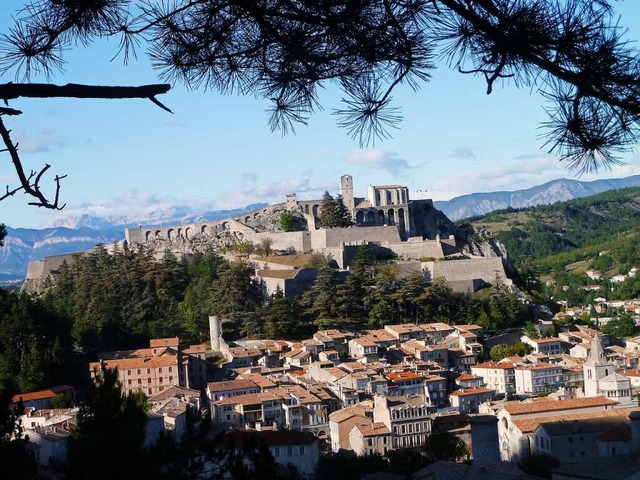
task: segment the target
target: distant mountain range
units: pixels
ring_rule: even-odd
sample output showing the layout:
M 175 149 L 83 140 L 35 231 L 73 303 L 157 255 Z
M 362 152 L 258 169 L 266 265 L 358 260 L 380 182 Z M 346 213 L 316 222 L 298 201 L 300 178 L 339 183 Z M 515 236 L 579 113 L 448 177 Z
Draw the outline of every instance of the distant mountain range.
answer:
M 82 214 L 66 216 L 58 220 L 53 228 L 29 229 L 7 227 L 8 233 L 4 247 L 0 248 L 0 283 L 20 282 L 24 279 L 28 263 L 52 255 L 87 250 L 99 243 L 105 244 L 124 239 L 124 227 L 184 224 L 211 221 L 236 216 L 245 212 L 261 208 L 267 204 L 251 204 L 241 209 L 210 211 L 197 214 L 180 207 L 149 211 L 137 218 L 133 215 L 103 216 Z M 640 186 L 640 175 L 625 178 L 584 182 L 568 179 L 555 180 L 526 190 L 478 193 L 456 197 L 450 200 L 434 202 L 434 206 L 453 220 L 483 215 L 492 211 L 510 207 L 520 208 L 591 196 L 605 191 L 636 186 Z
M 484 215 L 492 211 L 510 208 L 522 208 L 544 204 L 549 204 L 573 199 L 586 197 L 610 190 L 640 186 L 640 175 L 627 177 L 618 179 L 597 180 L 585 182 L 571 179 L 558 179 L 525 190 L 476 193 L 460 196 L 447 201 L 434 201 L 434 206 L 454 221 L 470 217 Z
M 18 283 L 24 280 L 28 263 L 42 259 L 47 256 L 89 250 L 97 244 L 108 244 L 124 239 L 124 229 L 142 224 L 149 226 L 184 224 L 218 220 L 236 216 L 245 212 L 261 208 L 267 204 L 261 203 L 249 205 L 241 209 L 211 211 L 186 215 L 182 212 L 166 210 L 136 219 L 129 217 L 103 217 L 88 215 L 71 215 L 58 220 L 55 227 L 42 229 L 11 228 L 7 226 L 7 234 L 4 247 L 0 247 L 0 284 Z M 171 213 L 177 214 L 171 217 Z

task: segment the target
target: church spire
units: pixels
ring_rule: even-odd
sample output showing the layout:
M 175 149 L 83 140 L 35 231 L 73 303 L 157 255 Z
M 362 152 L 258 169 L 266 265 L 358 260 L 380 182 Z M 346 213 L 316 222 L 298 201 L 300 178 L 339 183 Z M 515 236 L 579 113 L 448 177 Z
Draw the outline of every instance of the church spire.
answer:
M 593 365 L 607 365 L 607 359 L 605 355 L 604 349 L 601 342 L 600 336 L 598 332 L 596 332 L 593 339 L 592 343 L 592 347 L 589 356 L 589 363 Z

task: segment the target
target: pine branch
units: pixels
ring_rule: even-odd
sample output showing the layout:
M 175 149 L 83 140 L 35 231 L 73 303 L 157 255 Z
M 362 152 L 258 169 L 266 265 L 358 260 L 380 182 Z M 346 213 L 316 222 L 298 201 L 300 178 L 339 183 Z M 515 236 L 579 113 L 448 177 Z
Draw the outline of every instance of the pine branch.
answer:
M 57 85 L 52 84 L 30 83 L 8 83 L 4 84 L 0 84 L 0 98 L 6 101 L 12 99 L 21 98 L 56 98 L 60 97 L 71 98 L 112 99 L 153 98 L 157 95 L 167 93 L 171 87 L 169 84 L 156 84 L 137 86 L 102 86 L 75 84 Z

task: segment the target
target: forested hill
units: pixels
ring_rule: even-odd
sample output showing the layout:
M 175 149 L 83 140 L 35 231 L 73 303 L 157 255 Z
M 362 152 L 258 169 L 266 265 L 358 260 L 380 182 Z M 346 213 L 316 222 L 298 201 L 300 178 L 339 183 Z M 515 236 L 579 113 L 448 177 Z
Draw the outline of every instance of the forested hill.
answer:
M 640 234 L 638 230 L 640 223 L 640 187 L 609 191 L 585 198 L 556 203 L 552 205 L 531 207 L 522 209 L 510 209 L 493 212 L 485 216 L 461 220 L 459 224 L 469 223 L 475 228 L 492 232 L 505 245 L 510 256 L 517 266 L 527 261 L 536 263 L 540 266 L 553 263 L 562 263 L 566 264 L 580 260 L 591 260 L 595 257 L 609 257 L 609 267 L 614 265 L 621 270 L 640 265 Z

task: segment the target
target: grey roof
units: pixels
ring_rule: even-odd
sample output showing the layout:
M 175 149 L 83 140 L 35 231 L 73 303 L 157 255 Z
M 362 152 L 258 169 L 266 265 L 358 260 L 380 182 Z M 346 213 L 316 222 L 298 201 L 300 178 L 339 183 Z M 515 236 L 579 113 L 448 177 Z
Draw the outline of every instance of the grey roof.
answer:
M 438 461 L 411 474 L 413 480 L 518 480 L 539 480 L 538 478 L 524 474 L 516 465 L 506 462 L 501 462 L 483 467 L 471 465 L 440 461 Z
M 613 427 L 621 427 L 625 429 L 630 429 L 629 421 L 624 421 L 621 417 L 613 417 L 591 418 L 579 420 L 567 421 L 561 420 L 541 423 L 539 427 L 544 429 L 549 436 L 559 436 L 575 434 L 582 434 L 601 433 Z
M 553 473 L 563 474 L 572 479 L 589 480 L 624 480 L 635 474 L 640 473 L 640 457 L 637 453 L 632 455 L 609 457 L 598 457 L 575 464 L 567 464 L 552 470 Z

